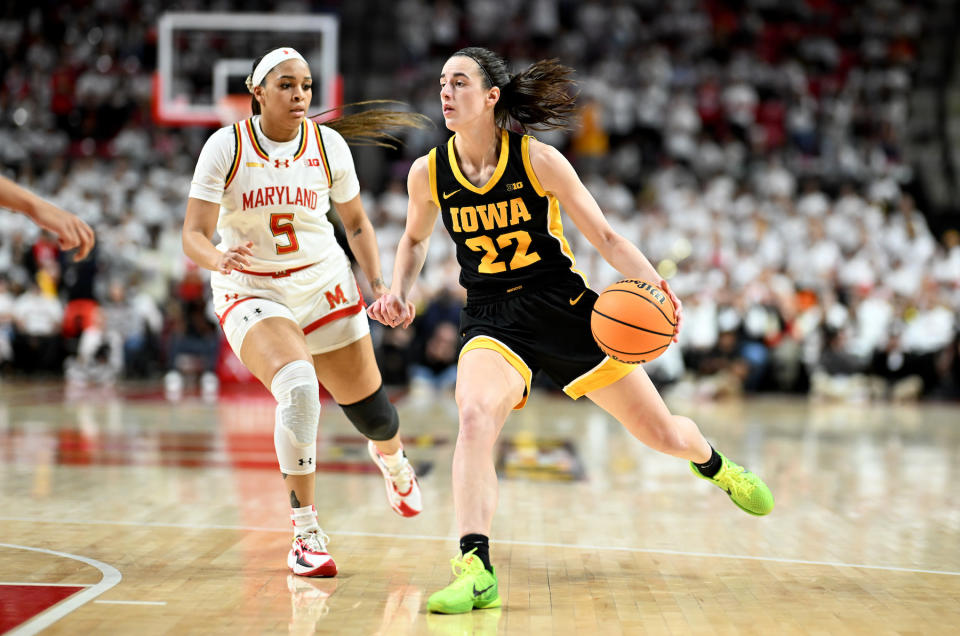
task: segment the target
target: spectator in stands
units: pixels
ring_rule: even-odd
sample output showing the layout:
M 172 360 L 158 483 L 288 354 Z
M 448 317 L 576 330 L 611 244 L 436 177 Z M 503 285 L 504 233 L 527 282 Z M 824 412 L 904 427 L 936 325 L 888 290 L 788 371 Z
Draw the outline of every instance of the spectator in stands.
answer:
M 39 285 L 31 280 L 26 291 L 15 299 L 13 310 L 15 328 L 14 347 L 14 359 L 18 368 L 27 373 L 53 374 L 60 371 L 63 358 L 61 332 L 61 324 L 63 317 L 63 306 L 56 296 L 42 294 Z
M 422 351 L 410 367 L 411 378 L 413 383 L 413 389 L 421 388 L 443 391 L 452 389 L 456 382 L 456 373 L 458 334 L 457 324 L 444 319 L 435 325 L 427 337 Z

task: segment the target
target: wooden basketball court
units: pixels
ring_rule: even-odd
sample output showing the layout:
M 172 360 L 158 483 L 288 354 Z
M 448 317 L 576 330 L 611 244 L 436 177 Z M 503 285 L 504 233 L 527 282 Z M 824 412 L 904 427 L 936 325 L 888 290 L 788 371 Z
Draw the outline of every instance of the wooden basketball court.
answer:
M 595 406 L 540 392 L 508 422 L 498 460 L 502 487 L 491 552 L 499 573 L 503 607 L 454 617 L 425 614 L 426 597 L 450 581 L 449 559 L 456 553 L 449 471 L 457 424 L 451 397 L 399 400 L 408 453 L 421 474 L 426 510 L 416 519 L 399 518 L 386 505 L 381 477 L 364 453 L 363 443 L 334 404 L 324 407 L 318 456 L 318 510 L 341 574 L 332 580 L 289 577 L 285 562 L 290 536 L 287 501 L 272 449 L 273 404 L 266 398 L 224 397 L 212 403 L 188 394 L 180 403 L 167 403 L 154 387 L 126 386 L 110 390 L 69 391 L 59 384 L 0 385 L 0 632 L 68 634 L 643 634 L 954 634 L 960 624 L 960 406 L 825 405 L 788 397 L 722 404 L 673 404 L 674 409 L 694 417 L 717 447 L 763 476 L 778 500 L 771 516 L 756 519 L 738 510 L 721 491 L 690 475 L 685 463 L 647 450 Z

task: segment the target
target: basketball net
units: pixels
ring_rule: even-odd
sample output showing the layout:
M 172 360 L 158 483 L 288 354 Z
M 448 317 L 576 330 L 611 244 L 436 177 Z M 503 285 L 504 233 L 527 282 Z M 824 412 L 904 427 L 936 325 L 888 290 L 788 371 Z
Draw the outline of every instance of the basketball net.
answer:
M 227 94 L 218 101 L 216 109 L 217 115 L 220 120 L 222 126 L 228 126 L 247 118 L 251 115 L 251 94 Z

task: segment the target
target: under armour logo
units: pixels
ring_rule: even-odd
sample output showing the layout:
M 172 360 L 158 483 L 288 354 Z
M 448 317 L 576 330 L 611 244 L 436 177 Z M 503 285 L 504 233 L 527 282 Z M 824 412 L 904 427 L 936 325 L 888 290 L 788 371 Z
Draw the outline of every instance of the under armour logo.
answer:
M 261 315 L 262 311 L 260 307 L 255 308 L 255 313 L 259 315 L 260 313 Z
M 239 294 L 235 293 L 233 294 L 225 294 L 225 300 L 228 301 L 232 299 L 237 299 Z
M 304 459 L 303 458 L 299 459 L 299 465 L 302 466 L 306 464 L 311 464 L 312 466 L 313 461 L 313 457 Z
M 289 159 L 279 160 L 281 159 L 275 159 L 275 167 L 279 168 L 280 166 L 281 168 L 281 161 L 283 164 L 282 168 L 283 167 L 289 167 Z

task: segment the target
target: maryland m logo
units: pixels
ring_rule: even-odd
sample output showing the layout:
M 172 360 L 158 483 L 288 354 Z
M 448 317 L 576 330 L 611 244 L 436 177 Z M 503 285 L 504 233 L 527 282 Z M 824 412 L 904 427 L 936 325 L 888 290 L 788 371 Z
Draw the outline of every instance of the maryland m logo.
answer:
M 344 304 L 348 302 L 339 284 L 338 284 L 333 292 L 327 291 L 324 292 L 331 309 L 335 308 L 339 304 Z

